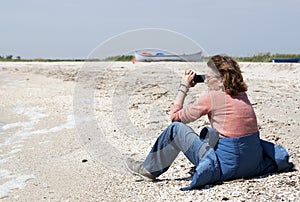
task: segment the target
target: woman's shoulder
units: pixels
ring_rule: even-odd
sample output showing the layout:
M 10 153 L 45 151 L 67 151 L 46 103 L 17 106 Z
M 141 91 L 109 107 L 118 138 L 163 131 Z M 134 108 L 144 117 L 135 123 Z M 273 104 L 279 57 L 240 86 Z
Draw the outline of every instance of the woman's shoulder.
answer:
M 240 92 L 240 93 L 234 96 L 231 97 L 244 100 L 248 100 L 248 96 L 246 92 Z
M 223 91 L 209 91 L 207 94 L 207 96 L 214 97 L 212 98 L 221 97 L 219 98 L 228 96 L 230 95 Z
M 239 94 L 235 95 L 231 95 L 223 91 L 210 91 L 205 94 L 199 97 L 206 98 L 228 98 L 226 99 L 231 98 L 235 99 L 237 98 L 244 99 L 248 99 L 248 94 L 247 96 L 246 92 L 240 92 Z
M 210 91 L 205 95 L 207 99 L 215 100 L 219 100 L 219 102 L 221 101 L 225 102 L 229 102 L 237 100 L 244 100 L 245 102 L 249 102 L 248 95 L 247 96 L 246 92 L 242 92 L 237 95 L 231 95 L 223 91 Z

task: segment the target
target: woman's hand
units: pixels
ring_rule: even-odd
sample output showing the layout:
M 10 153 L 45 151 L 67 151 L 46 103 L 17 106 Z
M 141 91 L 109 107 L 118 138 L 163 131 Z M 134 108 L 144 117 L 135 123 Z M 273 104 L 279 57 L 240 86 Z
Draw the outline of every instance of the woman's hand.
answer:
M 191 70 L 188 70 L 184 72 L 183 76 L 182 81 L 179 86 L 178 88 L 178 92 L 174 102 L 175 106 L 177 104 L 182 106 L 189 90 L 189 87 L 191 87 L 195 86 L 195 82 L 194 84 L 193 80 L 195 76 L 195 72 Z
M 194 87 L 196 83 L 193 81 L 196 73 L 192 70 L 186 70 L 184 73 L 183 77 L 183 81 L 190 87 Z

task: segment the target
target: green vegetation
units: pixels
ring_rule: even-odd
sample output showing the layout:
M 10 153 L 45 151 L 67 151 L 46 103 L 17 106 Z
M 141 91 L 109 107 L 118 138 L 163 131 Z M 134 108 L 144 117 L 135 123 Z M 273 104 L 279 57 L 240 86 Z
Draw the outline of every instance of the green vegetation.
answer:
M 30 59 L 23 59 L 19 56 L 13 57 L 13 55 L 9 55 L 7 56 L 0 56 L 0 61 L 17 62 L 56 62 L 73 61 L 87 61 L 83 59 L 47 59 L 39 57 L 40 58 Z
M 131 55 L 112 56 L 104 59 L 99 59 L 95 58 L 89 59 L 47 59 L 39 57 L 40 58 L 30 59 L 23 59 L 19 56 L 14 57 L 13 55 L 1 56 L 0 54 L 0 61 L 10 61 L 17 62 L 15 61 L 28 62 L 63 62 L 67 61 L 72 62 L 76 62 L 95 61 L 130 61 L 135 57 Z
M 133 61 L 131 60 L 135 57 L 131 55 L 122 55 L 120 56 L 116 56 L 105 58 L 104 61 Z
M 272 59 L 277 58 L 300 58 L 300 54 L 271 54 L 268 52 L 266 53 L 259 53 L 253 56 L 249 57 L 233 57 L 239 62 L 272 62 Z
M 27 59 L 23 59 L 19 56 L 14 57 L 13 55 L 9 55 L 5 56 L 0 56 L 0 61 L 15 61 L 44 62 L 62 62 L 66 61 L 75 62 L 98 61 L 131 61 L 135 57 L 131 55 L 112 56 L 104 59 L 96 59 L 98 58 L 92 59 L 47 59 L 43 58 Z M 273 57 L 274 58 L 300 58 L 300 54 L 272 54 L 268 52 L 266 53 L 259 53 L 255 55 L 247 57 L 233 57 L 239 62 L 272 62 Z
M 22 57 L 18 56 L 14 59 L 13 60 L 13 55 L 9 55 L 5 56 L 0 56 L 0 61 L 6 61 L 17 60 L 21 60 L 21 58 Z

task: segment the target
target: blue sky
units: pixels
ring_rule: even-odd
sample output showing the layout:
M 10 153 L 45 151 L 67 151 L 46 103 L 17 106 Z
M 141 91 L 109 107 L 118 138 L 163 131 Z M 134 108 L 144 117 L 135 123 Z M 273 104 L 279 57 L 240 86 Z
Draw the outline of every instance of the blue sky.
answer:
M 222 53 L 235 56 L 250 56 L 259 52 L 284 53 L 295 53 L 300 54 L 300 27 L 299 23 L 300 15 L 300 0 L 294 0 L 243 0 L 188 0 L 184 1 L 174 0 L 138 0 L 111 0 L 105 1 L 93 0 L 7 0 L 1 1 L 0 14 L 0 56 L 10 55 L 10 54 L 24 58 L 87 58 L 93 50 L 105 41 L 112 37 L 131 30 L 146 28 L 160 28 L 174 31 L 187 36 L 202 46 L 209 54 Z

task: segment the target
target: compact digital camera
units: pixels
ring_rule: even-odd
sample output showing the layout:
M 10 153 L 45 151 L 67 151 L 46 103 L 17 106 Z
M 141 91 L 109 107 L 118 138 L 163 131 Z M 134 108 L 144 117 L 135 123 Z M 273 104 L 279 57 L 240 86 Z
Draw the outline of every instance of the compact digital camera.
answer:
M 196 83 L 204 83 L 205 77 L 205 75 L 195 75 L 194 79 L 192 80 Z

